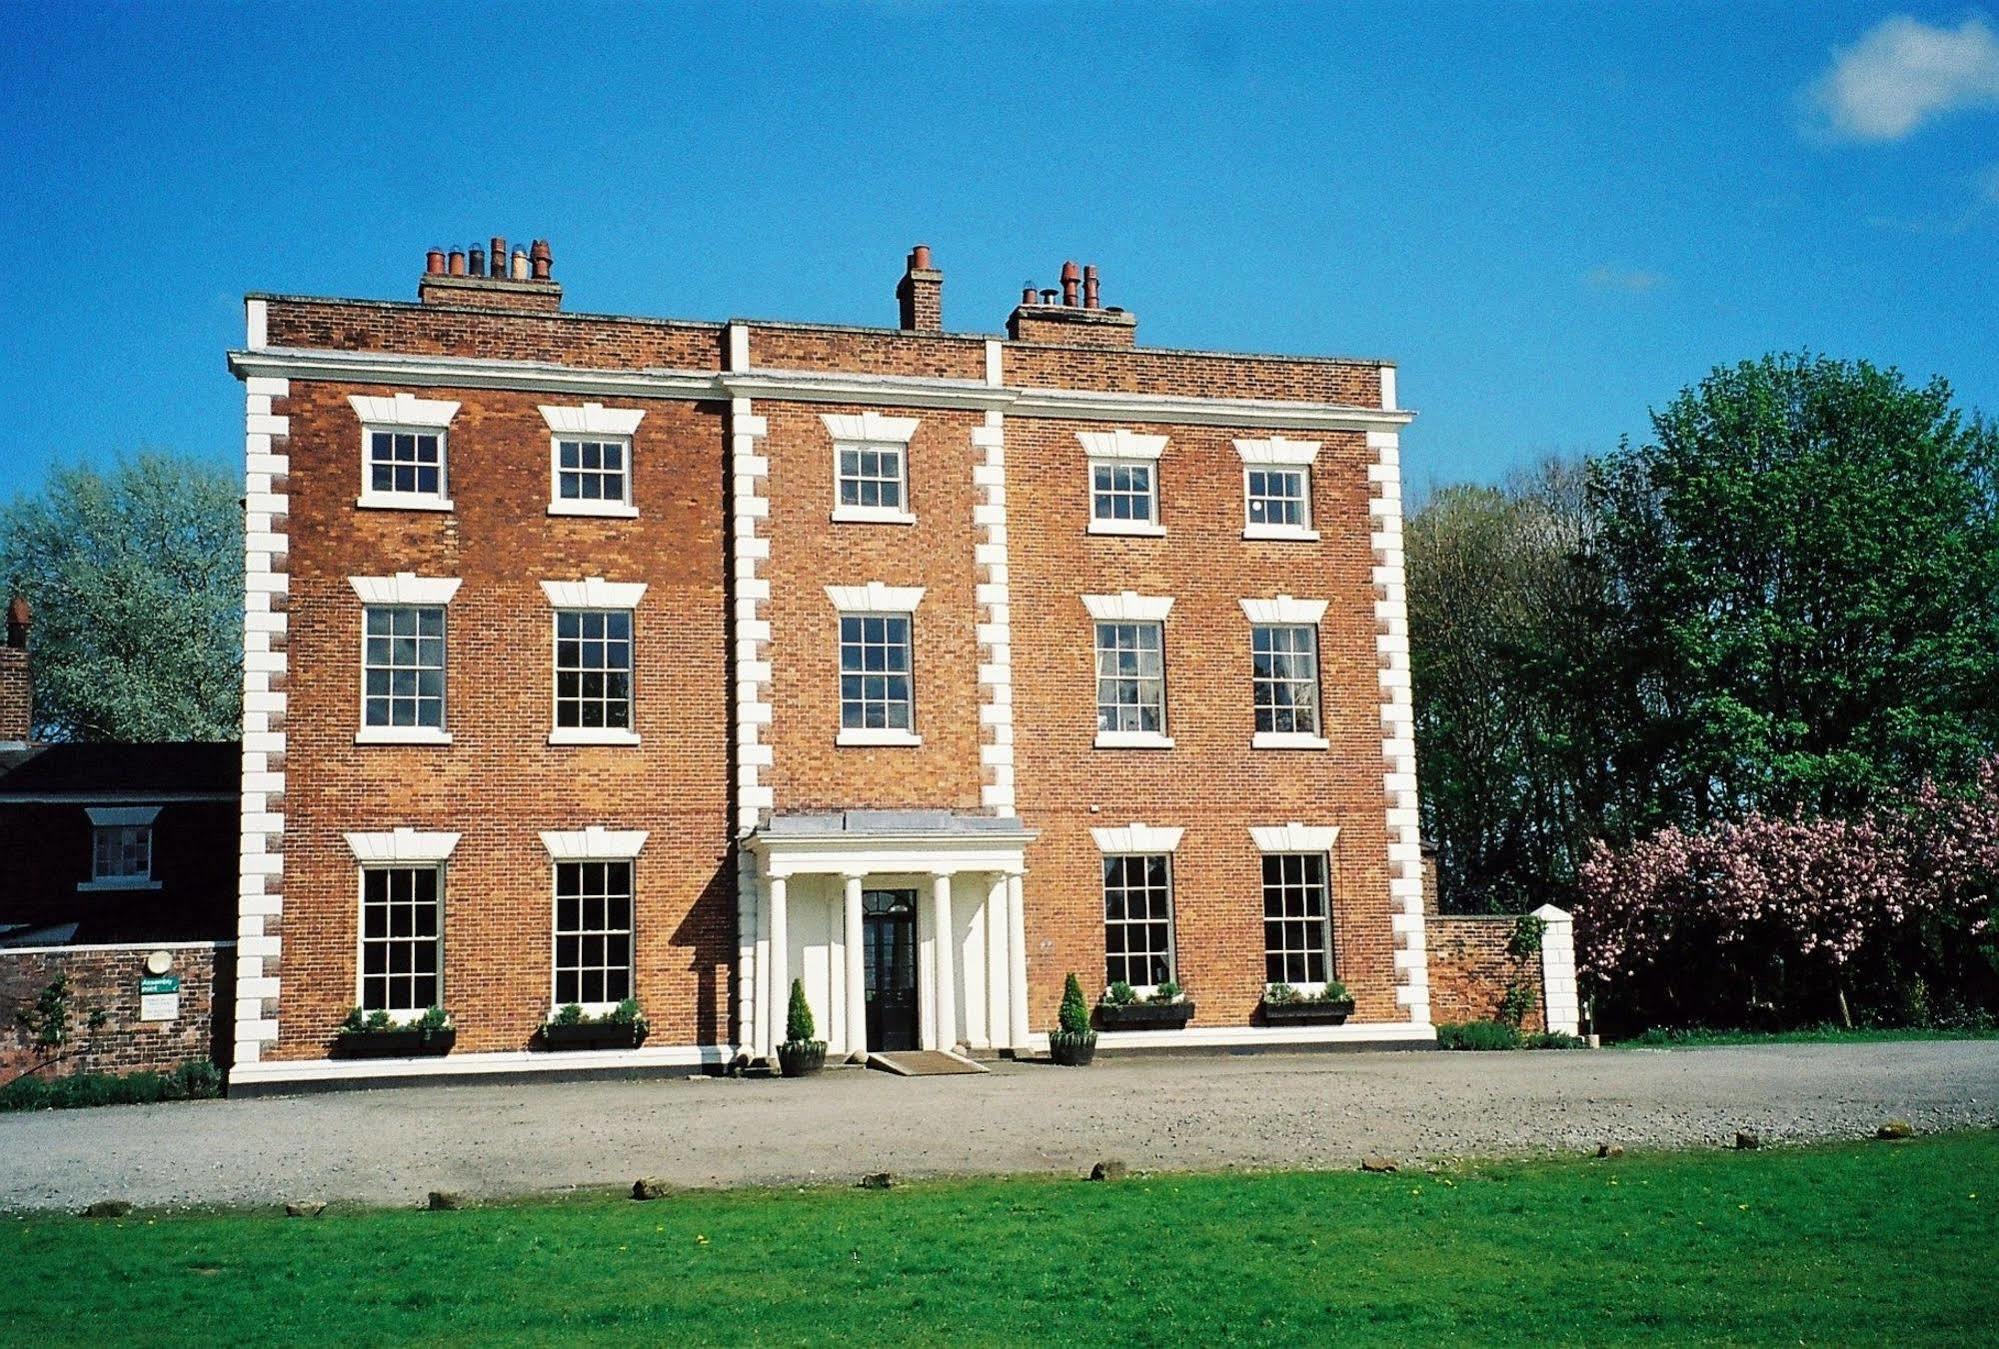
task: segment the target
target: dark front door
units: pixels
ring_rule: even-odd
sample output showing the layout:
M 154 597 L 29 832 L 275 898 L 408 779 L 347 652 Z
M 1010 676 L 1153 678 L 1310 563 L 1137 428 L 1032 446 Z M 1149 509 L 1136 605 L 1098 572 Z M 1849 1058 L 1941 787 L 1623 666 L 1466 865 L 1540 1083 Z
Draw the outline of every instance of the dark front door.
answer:
M 865 977 L 867 1050 L 873 1051 L 912 1050 L 918 1048 L 918 1009 L 916 967 L 916 895 L 912 890 L 867 890 L 863 896 L 863 950 Z

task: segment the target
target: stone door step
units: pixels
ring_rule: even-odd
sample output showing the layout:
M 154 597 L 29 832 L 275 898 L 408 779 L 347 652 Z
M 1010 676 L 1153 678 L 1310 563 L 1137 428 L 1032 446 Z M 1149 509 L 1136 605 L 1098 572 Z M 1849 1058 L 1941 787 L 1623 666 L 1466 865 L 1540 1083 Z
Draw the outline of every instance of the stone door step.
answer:
M 986 1073 L 986 1067 L 957 1054 L 943 1051 L 906 1051 L 884 1052 L 870 1052 L 867 1066 L 900 1076 L 919 1076 Z

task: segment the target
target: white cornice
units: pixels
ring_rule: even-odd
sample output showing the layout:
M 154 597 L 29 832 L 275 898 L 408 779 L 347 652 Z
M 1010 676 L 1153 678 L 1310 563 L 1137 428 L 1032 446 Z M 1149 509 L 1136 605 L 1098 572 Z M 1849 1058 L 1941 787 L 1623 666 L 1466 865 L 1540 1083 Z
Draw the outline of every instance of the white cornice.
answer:
M 647 583 L 614 583 L 599 577 L 589 577 L 578 581 L 542 581 L 540 585 L 552 606 L 562 609 L 630 610 L 637 608 L 647 589 Z
M 1129 590 L 1112 595 L 1084 595 L 1080 598 L 1093 619 L 1103 621 L 1152 622 L 1164 622 L 1174 602 L 1172 597 L 1141 596 Z
M 1330 853 L 1336 844 L 1339 832 L 1337 826 L 1311 826 L 1291 822 L 1280 826 L 1254 826 L 1250 828 L 1252 838 L 1259 850 L 1266 853 Z
M 1299 600 L 1287 594 L 1281 594 L 1274 599 L 1241 599 L 1240 604 L 1251 624 L 1294 624 L 1317 625 L 1321 620 L 1329 603 L 1324 600 Z
M 1184 832 L 1182 827 L 1156 827 L 1136 822 L 1123 827 L 1093 828 L 1091 833 L 1100 851 L 1106 854 L 1142 854 L 1171 853 L 1176 850 Z
M 456 401 L 419 399 L 405 391 L 389 396 L 350 395 L 349 402 L 363 424 L 374 426 L 406 426 L 424 429 L 442 429 L 448 426 L 461 405 Z
M 638 856 L 648 837 L 647 830 L 611 830 L 595 824 L 581 830 L 569 831 L 541 831 L 540 837 L 553 860 L 630 861 Z
M 1161 457 L 1168 442 L 1167 436 L 1137 434 L 1124 426 L 1103 432 L 1076 432 L 1077 437 L 1091 458 L 1155 461 Z
M 822 414 L 822 419 L 833 439 L 840 443 L 907 444 L 912 439 L 919 424 L 919 419 L 890 417 L 871 409 L 858 414 Z
M 539 406 L 539 411 L 552 432 L 557 434 L 631 436 L 646 414 L 642 409 L 612 409 L 595 402 L 587 402 L 579 406 Z
M 455 832 L 425 832 L 403 827 L 389 832 L 349 832 L 344 837 L 356 860 L 363 863 L 435 863 L 447 860 L 462 836 Z
M 825 588 L 829 599 L 837 610 L 846 612 L 913 613 L 925 594 L 925 587 L 891 587 L 879 581 L 870 581 L 863 585 L 851 586 L 829 586 Z
M 1237 438 L 1233 442 L 1245 465 L 1267 465 L 1300 466 L 1312 464 L 1320 450 L 1319 442 L 1290 440 L 1280 435 L 1264 439 Z
M 421 577 L 405 572 L 386 577 L 349 576 L 350 585 L 364 604 L 439 607 L 449 604 L 462 584 L 461 579 Z
M 1413 421 L 1413 412 L 1323 402 L 1216 398 L 994 386 L 971 380 L 777 370 L 719 372 L 669 369 L 627 370 L 580 369 L 549 362 L 264 347 L 229 353 L 229 367 L 238 377 L 319 380 L 429 387 L 501 389 L 585 396 L 673 398 L 694 401 L 724 401 L 735 397 L 863 404 L 897 408 L 934 407 L 1006 411 L 1010 416 L 1288 430 L 1392 430 Z

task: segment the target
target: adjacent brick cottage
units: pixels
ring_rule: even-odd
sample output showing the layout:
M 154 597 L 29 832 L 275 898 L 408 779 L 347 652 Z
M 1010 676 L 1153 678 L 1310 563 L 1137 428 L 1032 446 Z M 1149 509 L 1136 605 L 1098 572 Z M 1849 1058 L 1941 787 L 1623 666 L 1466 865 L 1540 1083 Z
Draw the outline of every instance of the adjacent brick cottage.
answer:
M 229 357 L 248 394 L 243 855 L 234 1081 L 244 1085 L 340 1075 L 618 1066 L 707 1067 L 764 1058 L 780 1038 L 789 981 L 801 978 L 834 1055 L 919 1046 L 1020 1053 L 1044 1043 L 1064 978 L 1183 986 L 1196 1011 L 1184 1030 L 1107 1032 L 1104 1046 L 1431 1041 L 1404 608 L 1395 367 L 1385 362 L 1140 349 L 1133 315 L 1101 305 L 1096 271 L 1064 265 L 1062 292 L 1024 292 L 1003 336 L 944 332 L 940 273 L 922 246 L 907 259 L 895 329 L 752 321 L 689 323 L 564 312 L 546 244 L 513 251 L 432 251 L 414 304 L 252 294 L 246 346 Z M 458 1026 L 449 1059 L 355 1065 L 328 1059 L 337 1024 L 353 1005 L 408 1017 L 436 1002 Z M 652 1022 L 642 1049 L 537 1054 L 537 1030 L 559 1004 L 600 1010 L 630 995 Z M 1259 1011 L 1269 983 L 1310 988 L 1341 978 L 1357 1004 L 1345 1026 L 1271 1026 Z

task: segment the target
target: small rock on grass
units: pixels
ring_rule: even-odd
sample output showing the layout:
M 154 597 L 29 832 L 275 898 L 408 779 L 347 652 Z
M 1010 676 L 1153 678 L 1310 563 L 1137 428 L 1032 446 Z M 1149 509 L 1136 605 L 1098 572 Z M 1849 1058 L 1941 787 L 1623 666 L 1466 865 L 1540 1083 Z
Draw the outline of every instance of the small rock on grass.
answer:
M 1089 1177 L 1090 1181 L 1113 1181 L 1123 1179 L 1127 1174 L 1128 1169 L 1126 1163 L 1117 1159 L 1108 1159 L 1095 1163 Z
M 1761 1141 L 1758 1135 L 1752 1132 L 1739 1130 L 1735 1135 L 1734 1146 L 1736 1150 L 1753 1150 L 1761 1147 Z
M 465 1197 L 457 1192 L 433 1191 L 427 1195 L 427 1208 L 432 1211 L 450 1211 L 464 1208 L 468 1205 Z
M 1381 1173 L 1395 1173 L 1398 1169 L 1398 1164 L 1394 1159 L 1374 1154 L 1364 1155 L 1359 1166 L 1364 1172 Z
M 1880 1140 L 1889 1141 L 1907 1140 L 1914 1137 L 1915 1131 L 1911 1123 L 1905 1119 L 1895 1118 L 1885 1122 L 1876 1130 L 1875 1137 Z
M 316 1218 L 322 1215 L 328 1205 L 324 1202 L 310 1203 L 286 1202 L 284 1206 L 285 1215 L 289 1218 L 311 1217 Z
M 656 1178 L 647 1177 L 636 1180 L 631 1188 L 631 1198 L 635 1200 L 651 1200 L 664 1197 L 669 1192 L 666 1183 Z
M 121 1200 L 100 1200 L 92 1203 L 82 1210 L 82 1216 L 89 1218 L 117 1218 L 127 1216 L 132 1212 L 133 1206 L 130 1202 Z
M 1623 1146 L 1605 1143 L 1600 1145 L 1596 1155 L 1601 1159 L 1612 1159 L 1622 1157 L 1624 1153 Z
M 859 1183 L 859 1188 L 874 1190 L 886 1190 L 891 1188 L 897 1183 L 890 1172 L 880 1172 L 867 1174 L 862 1177 Z

